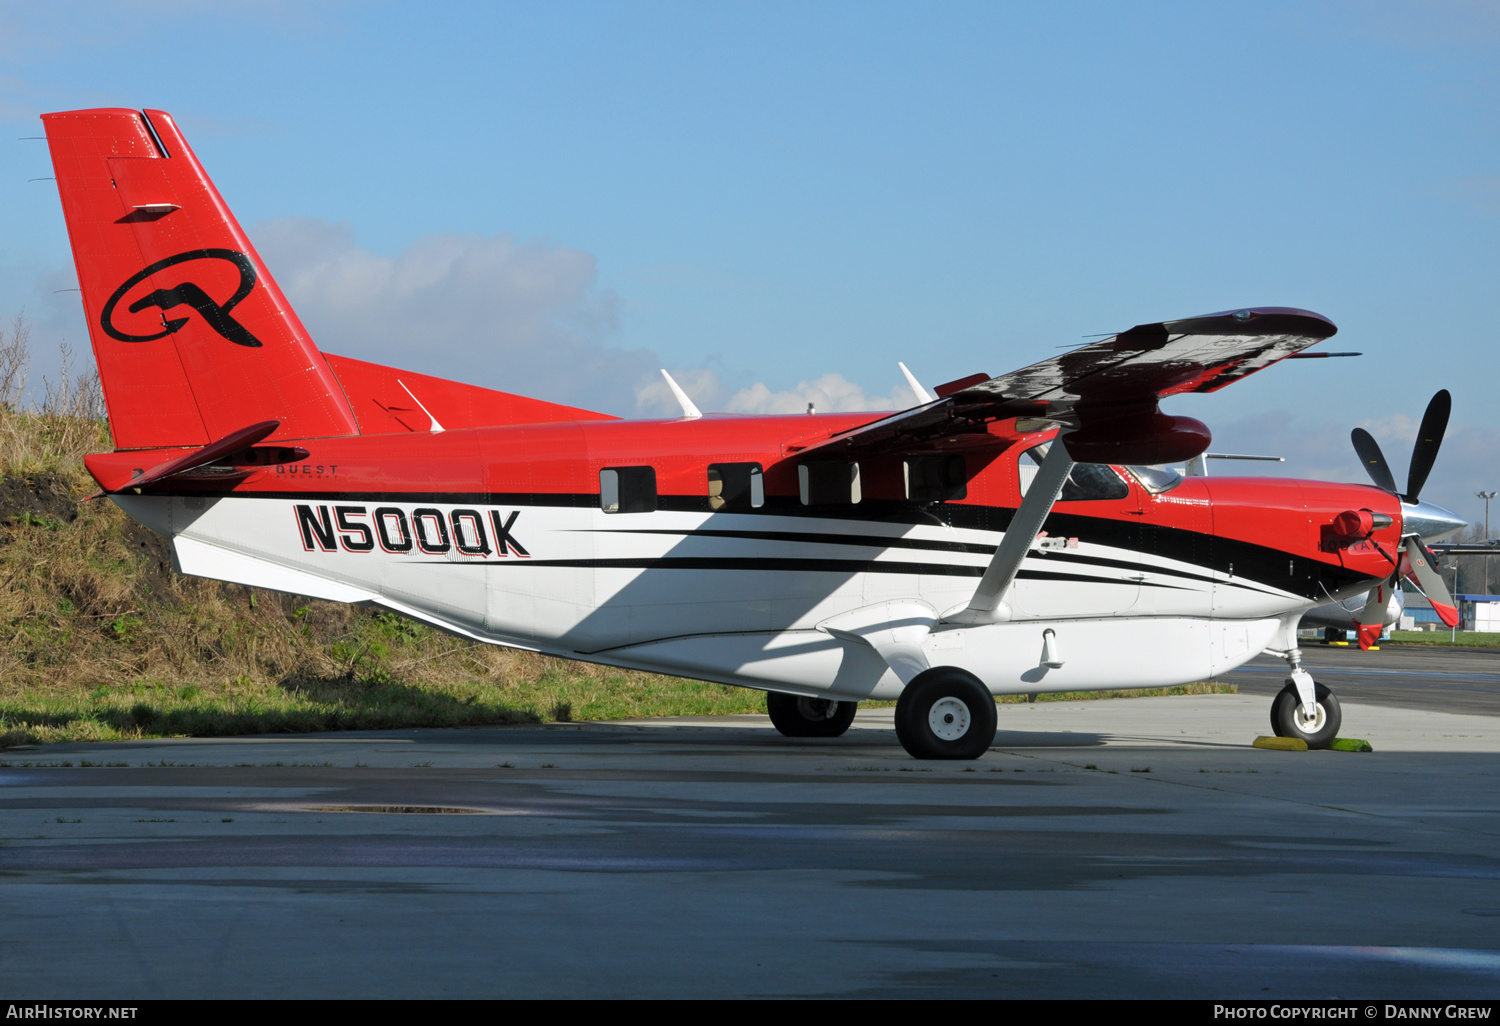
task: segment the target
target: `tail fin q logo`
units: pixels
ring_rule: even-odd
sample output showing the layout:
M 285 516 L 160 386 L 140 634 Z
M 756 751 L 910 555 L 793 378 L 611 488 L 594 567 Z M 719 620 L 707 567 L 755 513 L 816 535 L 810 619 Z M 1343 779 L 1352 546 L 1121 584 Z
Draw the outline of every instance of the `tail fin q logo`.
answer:
M 167 319 L 164 312 L 184 304 L 196 311 L 206 324 L 227 341 L 246 347 L 261 347 L 262 343 L 231 316 L 231 312 L 252 290 L 258 277 L 254 265 L 244 253 L 225 249 L 203 249 L 184 252 L 153 263 L 135 274 L 116 290 L 104 307 L 100 322 L 102 328 L 111 337 L 120 341 L 135 343 L 157 340 L 177 332 L 190 321 L 185 317 Z M 238 288 L 222 306 L 214 300 L 198 285 L 189 280 L 171 289 L 158 289 L 136 300 L 127 307 L 132 314 L 154 306 L 163 310 L 163 331 L 147 335 L 134 335 L 121 331 L 112 324 L 115 307 L 133 288 L 152 275 L 175 265 L 204 259 L 227 261 L 238 268 L 240 278 Z

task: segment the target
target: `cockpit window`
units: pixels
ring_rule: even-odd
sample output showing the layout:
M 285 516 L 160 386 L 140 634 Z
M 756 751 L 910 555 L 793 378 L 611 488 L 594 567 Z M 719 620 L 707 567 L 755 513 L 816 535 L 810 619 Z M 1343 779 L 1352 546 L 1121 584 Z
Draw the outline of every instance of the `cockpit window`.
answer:
M 1114 469 L 1107 465 L 1078 463 L 1074 465 L 1059 497 L 1058 502 L 1117 499 L 1126 498 L 1129 494 L 1129 487 Z M 1018 469 L 1021 494 L 1024 496 L 1052 443 L 1045 443 L 1024 452 L 1019 458 Z
M 1167 492 L 1178 486 L 1184 479 L 1182 474 L 1176 470 L 1168 467 L 1154 466 L 1130 466 L 1126 468 L 1148 492 L 1154 495 Z

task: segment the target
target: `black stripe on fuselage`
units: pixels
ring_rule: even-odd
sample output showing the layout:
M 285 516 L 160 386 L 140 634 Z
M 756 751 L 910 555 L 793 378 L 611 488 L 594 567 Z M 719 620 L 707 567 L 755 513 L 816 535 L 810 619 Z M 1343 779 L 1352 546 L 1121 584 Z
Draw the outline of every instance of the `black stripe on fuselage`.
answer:
M 1319 601 L 1375 583 L 1380 579 L 1280 549 L 1170 526 L 1081 515 L 1054 509 L 1043 526 L 1051 535 L 1167 559 L 1222 576 L 1198 578 L 1245 588 L 1244 581 Z M 661 495 L 658 500 L 658 511 L 691 512 L 714 515 L 795 517 L 826 522 L 942 526 L 994 532 L 1007 530 L 1016 512 L 1015 508 L 951 503 L 924 504 L 872 499 L 853 506 L 805 507 L 796 497 L 768 496 L 763 507 L 712 511 L 705 496 Z M 305 502 L 388 502 L 498 505 L 525 508 L 598 508 L 598 493 L 311 492 L 307 491 L 248 492 L 193 490 L 193 497 L 275 499 Z M 924 539 L 878 539 L 890 548 L 925 548 Z M 1125 563 L 1126 568 L 1193 578 L 1188 574 L 1153 566 Z M 1080 562 L 1107 558 L 1065 553 Z M 978 576 L 983 570 L 970 567 L 956 572 Z M 935 565 L 925 573 L 945 574 L 950 572 Z M 1063 556 L 1066 550 L 1051 550 L 1046 557 Z M 939 543 L 948 547 L 968 543 Z M 616 514 L 628 518 L 644 514 Z
M 826 544 L 968 553 L 993 555 L 997 547 L 993 544 L 952 542 L 948 541 L 873 535 L 845 535 L 826 532 L 762 531 L 706 529 L 696 528 L 668 529 L 646 529 L 623 528 L 619 529 L 581 529 L 581 533 L 656 535 L 698 538 L 724 538 L 816 544 Z
M 998 547 L 993 544 L 967 543 L 915 538 L 895 538 L 878 535 L 838 535 L 827 532 L 760 531 L 681 528 L 677 529 L 623 529 L 580 529 L 580 533 L 655 535 L 691 538 L 723 538 L 839 546 L 959 552 L 992 556 Z M 1145 562 L 1099 556 L 1063 549 L 1040 549 L 1030 553 L 1030 557 L 1156 574 L 1211 584 L 1217 580 L 1211 576 Z M 1219 581 L 1241 587 L 1244 583 Z
M 496 561 L 472 560 L 416 559 L 409 562 L 451 565 L 620 569 L 742 570 L 747 571 L 827 572 L 844 574 L 877 573 L 981 578 L 986 567 L 874 560 L 781 557 L 663 557 L 589 558 L 552 560 L 534 558 Z M 1021 569 L 1017 578 L 1028 580 L 1060 581 L 1184 590 L 1172 584 L 1127 580 L 1041 570 Z

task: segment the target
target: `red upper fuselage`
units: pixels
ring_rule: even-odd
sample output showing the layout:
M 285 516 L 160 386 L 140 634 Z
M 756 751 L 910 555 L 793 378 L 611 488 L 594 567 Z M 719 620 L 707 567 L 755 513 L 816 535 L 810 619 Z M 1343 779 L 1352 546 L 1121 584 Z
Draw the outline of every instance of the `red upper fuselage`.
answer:
M 908 500 L 901 453 L 860 460 L 861 500 L 857 505 L 807 506 L 800 500 L 796 453 L 821 439 L 869 421 L 876 415 L 861 413 L 788 417 L 722 417 L 669 421 L 594 420 L 298 440 L 309 456 L 296 462 L 253 468 L 237 480 L 174 477 L 169 491 L 307 498 L 312 501 L 381 500 L 598 506 L 601 468 L 647 466 L 654 468 L 659 508 L 710 511 L 708 466 L 723 463 L 759 463 L 764 469 L 766 514 L 951 524 L 1003 531 L 1021 500 L 1016 458 L 1024 451 L 1051 438 L 1052 432 L 1017 433 L 1014 420 L 996 423 L 989 434 L 964 443 L 966 495 L 935 504 Z M 1123 468 L 1124 497 L 1058 502 L 1044 527 L 1052 536 L 1080 538 L 1192 562 L 1322 601 L 1361 590 L 1390 575 L 1401 532 L 1401 509 L 1396 496 L 1368 486 L 1263 478 L 1186 478 L 1163 494 L 1153 494 Z M 175 454 L 171 450 L 90 456 L 90 468 L 106 484 Z M 1339 514 L 1360 508 L 1392 518 L 1390 525 L 1359 542 L 1330 538 L 1330 526 Z

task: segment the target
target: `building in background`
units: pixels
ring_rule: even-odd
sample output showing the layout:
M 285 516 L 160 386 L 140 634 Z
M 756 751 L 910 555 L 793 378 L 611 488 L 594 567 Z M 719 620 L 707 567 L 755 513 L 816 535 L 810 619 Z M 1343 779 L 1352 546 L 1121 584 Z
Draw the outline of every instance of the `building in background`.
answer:
M 1463 631 L 1500 633 L 1500 595 L 1468 594 L 1457 594 L 1456 598 L 1459 604 L 1460 622 L 1459 629 Z M 1405 609 L 1398 628 L 1404 630 L 1448 630 L 1441 623 L 1428 600 L 1414 589 L 1404 591 Z
M 1456 597 L 1459 603 L 1462 630 L 1477 632 L 1500 632 L 1500 596 L 1485 595 L 1461 594 Z

